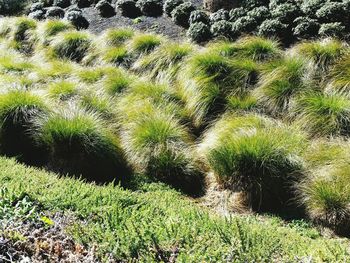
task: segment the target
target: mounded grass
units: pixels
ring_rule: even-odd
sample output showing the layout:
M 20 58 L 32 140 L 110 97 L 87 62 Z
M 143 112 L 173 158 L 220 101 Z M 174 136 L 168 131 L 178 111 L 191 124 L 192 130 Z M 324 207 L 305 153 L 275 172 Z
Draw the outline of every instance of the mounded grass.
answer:
M 86 92 L 82 94 L 80 101 L 81 101 L 81 106 L 90 111 L 96 112 L 98 114 L 104 119 L 108 121 L 114 121 L 113 117 L 115 116 L 115 106 L 112 100 L 101 94 L 92 90 L 87 90 Z
M 119 47 L 134 36 L 134 31 L 130 29 L 125 28 L 121 28 L 119 29 L 110 29 L 105 32 L 102 38 L 106 45 L 108 47 L 112 46 L 113 47 Z
M 311 259 L 317 262 L 343 262 L 349 260 L 348 242 L 342 240 L 325 238 L 319 235 L 317 230 L 306 226 L 305 222 L 299 221 L 292 224 L 287 224 L 279 219 L 268 217 L 264 218 L 248 215 L 242 216 L 238 215 L 224 218 L 196 205 L 176 192 L 158 184 L 142 184 L 134 190 L 128 190 L 118 186 L 97 186 L 69 178 L 59 178 L 54 174 L 17 164 L 14 160 L 0 158 L 0 183 L 4 189 L 1 193 L 2 200 L 16 200 L 23 196 L 28 196 L 37 203 L 45 211 L 59 211 L 71 213 L 78 218 L 84 218 L 84 223 L 76 219 L 65 231 L 77 241 L 89 247 L 94 246 L 97 255 L 104 262 L 110 261 L 110 257 L 121 260 L 133 260 L 143 262 L 155 262 L 161 254 L 164 261 L 169 261 L 176 249 L 176 260 L 182 262 L 189 262 L 200 261 L 204 262 L 213 261 L 219 262 L 223 259 L 252 262 L 288 262 L 297 259 Z
M 142 173 L 163 182 L 165 182 L 189 194 L 199 195 L 203 190 L 203 175 L 195 159 L 190 136 L 185 127 L 181 125 L 175 117 L 165 113 L 160 109 L 144 114 L 142 114 L 134 119 L 123 125 L 122 134 L 122 145 L 128 160 L 138 172 Z
M 69 31 L 74 29 L 74 27 L 70 24 L 69 23 L 62 20 L 48 20 L 43 23 L 39 24 L 38 29 L 38 34 L 42 41 L 44 45 L 47 45 L 52 38 L 58 34 L 65 31 Z
M 348 162 L 339 162 L 332 166 L 326 166 L 321 169 L 316 170 L 313 175 L 303 182 L 299 187 L 302 196 L 301 203 L 306 206 L 306 210 L 310 218 L 317 223 L 320 223 L 333 229 L 339 234 L 349 236 L 350 234 L 350 187 L 350 168 Z
M 101 84 L 106 93 L 111 96 L 116 96 L 130 88 L 131 85 L 134 81 L 134 77 L 124 71 L 116 69 L 109 72 L 101 82 Z
M 350 101 L 348 97 L 339 93 L 333 93 L 319 93 L 307 94 L 297 99 L 296 104 L 294 108 L 296 121 L 300 125 L 314 136 L 337 136 L 341 135 L 345 136 L 349 136 L 350 132 Z
M 66 60 L 71 60 L 77 62 L 81 62 L 85 56 L 87 56 L 92 47 L 92 41 L 91 37 L 87 32 L 77 31 L 66 31 L 68 32 L 63 32 L 57 35 L 52 41 L 50 45 L 50 54 L 55 58 Z
M 317 66 L 324 70 L 335 62 L 343 55 L 346 50 L 345 44 L 338 40 L 332 39 L 325 39 L 327 40 L 315 41 L 310 41 L 298 44 L 294 48 L 298 54 L 308 58 L 315 62 Z
M 174 81 L 179 69 L 183 66 L 182 62 L 193 52 L 194 48 L 193 46 L 189 44 L 169 43 L 165 43 L 154 51 L 147 55 L 142 57 L 134 64 L 133 69 L 139 72 L 149 72 L 149 77 L 162 82 L 166 82 L 170 83 Z
M 114 48 L 109 48 L 105 50 L 103 55 L 102 58 L 105 62 L 114 64 L 114 65 L 118 66 L 122 65 L 123 66 L 127 66 L 130 64 L 131 56 L 128 52 L 128 50 L 124 47 L 112 47 Z
M 234 43 L 230 42 L 218 42 L 211 45 L 209 47 L 212 51 L 216 52 L 224 56 L 231 57 L 239 57 L 248 58 L 252 59 L 256 61 L 264 61 L 278 58 L 282 55 L 282 51 L 278 42 L 273 40 L 254 36 L 249 36 L 251 37 L 246 37 L 239 39 Z
M 0 147 L 2 153 L 8 156 L 15 156 L 22 161 L 33 164 L 40 164 L 45 158 L 43 149 L 41 147 L 37 147 L 33 138 L 29 132 L 33 127 L 34 119 L 40 116 L 48 113 L 49 109 L 45 102 L 42 98 L 24 90 L 17 90 L 0 95 L 0 116 L 1 124 Z
M 235 95 L 240 96 L 247 94 L 250 88 L 252 88 L 256 82 L 258 73 L 258 66 L 254 61 L 245 59 L 239 59 L 231 60 L 214 53 L 203 52 L 193 56 L 187 61 L 183 71 L 179 72 L 180 89 L 179 93 L 185 103 L 186 109 L 192 117 L 195 126 L 200 126 L 211 119 L 224 111 L 227 101 L 227 96 Z
M 93 84 L 99 81 L 106 75 L 108 70 L 106 68 L 100 67 L 85 67 L 77 70 L 76 74 L 79 79 L 80 80 L 85 83 L 89 84 Z
M 48 88 L 48 94 L 51 98 L 63 101 L 71 99 L 74 96 L 78 94 L 77 85 L 76 83 L 67 81 L 60 81 L 52 83 L 51 83 Z
M 269 125 L 257 117 L 249 116 L 247 120 L 239 119 L 237 121 L 235 116 L 224 118 L 218 121 L 217 128 L 215 127 L 204 135 L 204 145 L 200 148 L 207 164 L 210 169 L 214 174 L 218 183 L 224 187 L 236 191 L 242 191 L 247 193 L 249 206 L 255 211 L 268 211 L 272 212 L 287 211 L 288 207 L 292 207 L 291 199 L 295 197 L 294 192 L 291 186 L 292 182 L 300 180 L 303 172 L 303 164 L 301 160 L 301 154 L 306 141 L 304 135 L 295 129 L 280 124 L 275 122 Z M 211 142 L 212 137 L 217 138 Z M 240 128 L 239 122 L 243 122 Z M 228 123 L 232 120 L 232 124 Z M 261 125 L 267 127 L 259 127 Z
M 108 127 L 96 113 L 85 111 L 74 106 L 70 105 L 71 106 L 58 113 L 54 113 L 38 120 L 36 124 L 37 128 L 33 131 L 33 135 L 40 146 L 41 144 L 49 150 L 49 160 L 48 167 L 62 174 L 70 174 L 76 176 L 82 175 L 86 179 L 98 182 L 104 182 L 114 180 L 126 180 L 128 173 L 128 169 L 124 159 L 123 153 L 120 149 L 118 140 L 108 129 Z
M 341 91 L 349 92 L 350 90 L 350 54 L 346 54 L 340 59 L 335 63 L 334 67 L 330 70 L 331 83 L 334 88 L 335 89 Z
M 291 104 L 296 96 L 313 88 L 307 85 L 304 78 L 307 71 L 307 61 L 298 57 L 288 57 L 278 61 L 270 63 L 266 68 L 259 81 L 257 89 L 254 92 L 260 104 L 270 113 L 274 115 L 281 115 L 289 111 Z
M 163 40 L 160 36 L 152 34 L 136 34 L 131 40 L 129 44 L 132 51 L 138 54 L 148 53 L 156 48 L 161 44 Z

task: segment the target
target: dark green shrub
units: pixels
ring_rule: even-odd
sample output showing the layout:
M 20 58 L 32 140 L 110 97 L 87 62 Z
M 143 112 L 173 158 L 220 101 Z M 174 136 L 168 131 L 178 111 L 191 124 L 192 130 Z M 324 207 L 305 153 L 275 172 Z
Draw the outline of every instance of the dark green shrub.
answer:
M 273 9 L 271 11 L 271 16 L 276 19 L 277 19 L 283 23 L 287 24 L 291 24 L 295 18 L 300 16 L 301 14 L 300 8 L 295 4 L 285 3 L 287 4 L 282 4 L 277 6 Z
M 154 17 L 161 16 L 163 11 L 163 5 L 162 0 L 138 0 L 136 4 L 136 5 L 141 11 L 144 15 Z
M 188 27 L 189 25 L 189 19 L 191 12 L 195 10 L 195 7 L 190 2 L 186 2 L 182 4 L 174 8 L 174 9 L 171 13 L 172 15 L 172 19 L 175 23 L 184 27 Z
M 38 119 L 36 125 L 37 127 L 33 135 L 39 144 L 47 148 L 49 152 L 49 162 L 48 167 L 53 170 L 63 174 L 73 175 L 78 177 L 82 175 L 85 178 L 92 181 L 101 182 L 124 179 L 128 174 L 128 169 L 117 139 L 108 129 L 106 124 L 101 120 L 97 114 L 72 107 L 70 109 Z
M 293 29 L 293 35 L 299 39 L 307 39 L 315 37 L 317 37 L 320 26 L 320 25 L 317 20 L 311 18 L 305 17 L 298 17 L 292 22 L 296 25 Z
M 88 52 L 91 47 L 91 40 L 89 35 L 83 32 L 69 31 L 71 32 L 64 32 L 60 34 L 52 41 L 51 45 L 51 49 L 54 56 L 63 59 L 67 59 L 79 62 L 86 56 Z
M 240 1 L 240 5 L 245 8 L 249 10 L 250 10 L 257 7 L 264 6 L 268 6 L 269 2 L 269 0 L 243 0 L 245 1 Z
M 189 20 L 189 24 L 197 23 L 202 22 L 204 24 L 208 25 L 210 21 L 208 16 L 206 12 L 200 10 L 196 10 L 192 12 L 191 13 Z
M 76 4 L 77 6 L 77 7 L 81 8 L 85 8 L 91 6 L 92 2 L 91 0 L 72 0 L 72 4 Z
M 223 20 L 213 23 L 210 29 L 211 32 L 214 37 L 219 37 L 221 36 L 229 39 L 233 37 L 232 23 L 224 20 Z
M 247 15 L 247 10 L 242 7 L 238 7 L 240 8 L 235 8 L 231 10 L 230 9 L 229 15 L 229 19 L 231 22 L 235 22 L 238 19 L 242 17 Z
M 321 24 L 321 26 L 319 30 L 319 35 L 322 37 L 332 37 L 341 38 L 343 37 L 346 30 L 344 25 L 340 22 L 335 22 L 333 23 L 329 23 Z
M 23 11 L 29 1 L 27 0 L 0 0 L 0 14 L 3 15 L 12 15 L 17 14 Z
M 135 18 L 141 15 L 141 13 L 140 9 L 136 6 L 136 2 L 133 0 L 118 0 L 116 4 L 117 8 L 121 10 L 122 15 L 127 17 L 134 18 Z
M 48 112 L 47 106 L 41 98 L 26 91 L 12 91 L 8 93 L 0 95 L 0 119 L 1 123 L 0 138 L 0 147 L 2 154 L 4 154 L 12 157 L 16 156 L 22 161 L 33 164 L 38 164 L 44 161 L 45 157 L 43 149 L 41 147 L 37 147 L 34 139 L 30 135 L 29 130 L 33 129 L 33 120 L 40 115 L 45 114 Z
M 53 5 L 54 1 L 55 0 L 39 0 L 39 2 L 43 3 L 44 7 L 49 7 Z
M 71 4 L 71 0 L 54 0 L 53 3 L 54 6 L 57 6 L 62 8 L 66 8 L 70 6 Z
M 219 10 L 211 14 L 210 15 L 209 19 L 212 24 L 219 21 L 225 20 L 225 21 L 229 20 L 229 13 L 228 11 L 223 9 L 219 9 Z
M 89 23 L 86 18 L 82 15 L 82 12 L 76 11 L 68 11 L 65 16 L 66 20 L 70 22 L 75 28 L 80 29 L 86 29 L 89 27 Z
M 301 3 L 301 8 L 302 12 L 306 14 L 308 16 L 314 18 L 316 18 L 316 12 L 329 1 L 327 0 L 303 0 L 302 5 Z
M 278 6 L 282 4 L 295 4 L 295 0 L 270 0 L 269 7 L 270 10 L 274 9 Z M 309 0 L 305 0 L 307 1 Z
M 63 18 L 65 14 L 64 8 L 63 10 L 61 7 L 49 7 L 48 9 L 47 7 L 46 15 L 45 13 L 46 18 Z
M 259 36 L 268 37 L 276 37 L 280 39 L 285 43 L 289 43 L 293 40 L 290 32 L 289 34 L 288 25 L 283 23 L 280 21 L 276 19 L 269 19 L 267 20 L 266 20 L 259 26 L 258 33 Z
M 234 22 L 232 24 L 232 34 L 237 37 L 245 33 L 252 33 L 255 29 L 256 31 L 257 25 L 258 25 L 256 20 L 253 18 L 249 16 L 245 16 L 238 19 Z
M 191 24 L 187 32 L 187 36 L 193 41 L 199 43 L 204 42 L 210 39 L 211 37 L 211 32 L 209 26 L 205 24 L 202 22 L 194 22 L 196 23 L 191 23 Z
M 29 13 L 31 13 L 35 11 L 42 10 L 44 9 L 44 4 L 40 2 L 35 2 L 37 3 L 33 3 L 29 8 Z
M 183 4 L 183 0 L 166 0 L 164 3 L 164 12 L 169 16 L 171 16 L 171 12 L 178 6 L 182 4 Z
M 28 17 L 32 19 L 41 20 L 45 18 L 45 12 L 42 10 L 37 10 L 35 11 L 34 11 L 28 14 Z
M 348 22 L 346 19 L 348 14 L 346 12 L 344 3 L 340 2 L 327 2 L 321 7 L 317 10 L 316 15 L 320 22 L 328 23 L 335 22 L 343 22 L 341 21 Z
M 105 0 L 102 0 L 98 2 L 95 7 L 99 12 L 99 14 L 103 17 L 110 17 L 116 14 L 114 8 L 109 1 Z
M 248 12 L 247 15 L 248 16 L 256 20 L 257 23 L 260 23 L 265 20 L 270 18 L 270 12 L 268 8 L 264 6 L 259 6 L 261 7 L 257 7 Z

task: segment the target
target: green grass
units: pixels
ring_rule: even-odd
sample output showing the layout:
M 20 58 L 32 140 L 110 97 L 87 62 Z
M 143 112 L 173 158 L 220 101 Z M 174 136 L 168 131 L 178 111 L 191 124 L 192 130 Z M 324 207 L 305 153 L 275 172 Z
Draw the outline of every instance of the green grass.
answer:
M 134 36 L 131 40 L 130 45 L 132 50 L 138 54 L 143 53 L 147 53 L 153 50 L 157 47 L 162 43 L 162 40 L 160 36 L 152 34 L 139 34 Z
M 161 253 L 164 257 L 163 260 L 169 259 L 171 251 L 177 250 L 177 261 L 182 262 L 204 261 L 205 262 L 226 260 L 256 262 L 268 262 L 275 261 L 284 262 L 302 259 L 310 258 L 316 262 L 338 262 L 347 261 L 350 256 L 347 250 L 345 241 L 326 239 L 316 234 L 309 228 L 295 223 L 290 226 L 275 218 L 261 218 L 253 216 L 238 216 L 223 218 L 197 206 L 174 191 L 164 186 L 156 184 L 142 184 L 134 191 L 111 185 L 101 187 L 68 178 L 60 179 L 54 174 L 16 164 L 14 160 L 0 158 L 0 182 L 3 189 L 1 197 L 7 199 L 20 196 L 25 194 L 42 205 L 44 209 L 52 211 L 71 211 L 79 218 L 86 218 L 85 224 L 75 220 L 66 231 L 78 241 L 86 245 L 91 246 L 97 242 L 97 254 L 107 262 L 107 253 L 111 253 L 118 260 L 135 260 L 141 262 L 155 262 Z
M 123 45 L 127 40 L 131 39 L 134 35 L 134 31 L 130 29 L 125 28 L 122 28 L 118 29 L 110 29 L 105 32 L 103 36 L 103 41 L 105 42 L 106 46 L 112 46 L 117 47 Z
M 48 88 L 48 93 L 51 98 L 60 100 L 64 101 L 69 99 L 76 95 L 77 95 L 77 84 L 73 82 L 65 81 L 57 81 L 59 82 L 51 83 Z

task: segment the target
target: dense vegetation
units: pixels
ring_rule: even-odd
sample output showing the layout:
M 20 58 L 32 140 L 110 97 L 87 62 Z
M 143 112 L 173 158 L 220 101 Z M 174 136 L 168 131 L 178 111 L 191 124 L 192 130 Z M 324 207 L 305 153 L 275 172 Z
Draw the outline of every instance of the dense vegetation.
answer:
M 350 108 L 349 85 L 350 48 L 347 43 L 333 38 L 301 42 L 285 50 L 277 41 L 256 36 L 238 38 L 236 42 L 223 41 L 213 42 L 203 48 L 189 43 L 178 43 L 154 34 L 135 32 L 129 29 L 111 29 L 97 36 L 83 30 L 77 31 L 72 24 L 62 20 L 48 20 L 40 22 L 26 17 L 0 19 L 0 88 L 0 151 L 2 155 L 64 175 L 69 175 L 100 183 L 113 182 L 121 186 L 98 187 L 69 179 L 61 180 L 45 173 L 15 165 L 12 161 L 2 159 L 4 172 L 0 177 L 3 184 L 15 197 L 5 194 L 5 198 L 16 198 L 25 192 L 50 210 L 71 209 L 83 218 L 92 213 L 101 212 L 100 216 L 88 218 L 87 228 L 72 230 L 73 235 L 85 244 L 91 244 L 93 236 L 101 243 L 101 255 L 112 250 L 116 259 L 137 258 L 147 261 L 155 257 L 154 249 L 165 249 L 168 255 L 176 245 L 179 260 L 190 261 L 194 259 L 217 260 L 225 258 L 253 261 L 286 261 L 310 255 L 320 261 L 343 261 L 350 257 L 343 246 L 320 238 L 321 243 L 284 228 L 274 226 L 270 228 L 254 219 L 227 219 L 213 218 L 181 198 L 172 190 L 144 182 L 161 182 L 190 196 L 203 196 L 213 188 L 234 193 L 239 196 L 233 206 L 248 211 L 275 213 L 284 216 L 298 216 L 310 219 L 313 223 L 331 228 L 339 235 L 350 236 L 350 190 L 349 164 Z M 183 224 L 165 226 L 162 213 L 169 214 L 169 222 L 181 214 Z M 141 230 L 133 225 L 134 220 L 145 223 Z M 205 21 L 204 16 L 197 14 L 189 19 Z M 216 242 L 209 252 L 207 242 Z M 137 193 L 122 189 L 136 187 Z M 78 203 L 81 194 L 87 203 Z M 122 245 L 116 237 L 125 238 Z M 51 180 L 51 188 L 44 186 Z M 179 15 L 188 15 L 179 9 Z M 194 223 L 197 234 L 192 233 Z M 66 195 L 67 191 L 76 195 Z M 128 207 L 141 207 L 134 210 Z
M 343 262 L 348 260 L 350 256 L 347 250 L 348 241 L 336 239 L 327 239 L 321 236 L 318 231 L 304 221 L 293 221 L 287 224 L 276 217 L 262 217 L 250 215 L 228 217 L 224 218 L 194 204 L 177 193 L 163 185 L 146 182 L 135 185 L 128 190 L 119 186 L 108 185 L 102 187 L 67 178 L 59 178 L 53 174 L 20 165 L 1 156 L 0 161 L 2 191 L 0 195 L 0 227 L 5 227 L 6 231 L 0 233 L 0 237 L 19 243 L 18 256 L 22 250 L 27 250 L 27 255 L 40 261 L 69 259 L 84 262 L 81 258 L 95 262 L 116 262 L 127 262 L 133 260 L 140 262 L 219 262 L 228 261 L 269 262 L 273 261 L 284 262 L 299 260 L 312 260 L 316 262 Z M 78 260 L 74 257 L 67 257 L 66 250 L 61 251 L 56 247 L 64 246 L 65 240 L 54 240 L 57 233 L 44 239 L 23 229 L 21 222 L 32 222 L 44 233 L 55 227 L 55 221 L 63 212 L 72 218 L 71 223 L 64 230 L 76 240 L 74 255 L 79 256 Z M 80 245 L 94 247 L 93 252 L 85 255 Z

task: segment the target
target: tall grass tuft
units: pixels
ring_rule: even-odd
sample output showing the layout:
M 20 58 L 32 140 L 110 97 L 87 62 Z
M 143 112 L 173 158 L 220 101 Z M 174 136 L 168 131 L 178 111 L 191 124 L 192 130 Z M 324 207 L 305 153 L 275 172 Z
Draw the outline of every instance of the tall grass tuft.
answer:
M 37 22 L 34 20 L 29 18 L 23 17 L 19 17 L 21 18 L 16 18 L 13 22 L 13 28 L 10 34 L 9 41 L 10 47 L 11 47 L 24 53 L 31 53 L 33 50 L 35 45 L 36 39 L 35 30 L 37 27 Z
M 303 164 L 301 160 L 301 156 L 303 145 L 306 141 L 304 135 L 294 128 L 285 126 L 279 123 L 253 115 L 249 115 L 245 117 L 237 117 L 233 116 L 225 117 L 218 121 L 209 131 L 205 133 L 203 141 L 198 150 L 204 158 L 208 166 L 215 176 L 219 184 L 226 188 L 236 191 L 242 191 L 248 193 L 250 207 L 256 211 L 262 211 L 279 212 L 281 208 L 287 209 L 288 207 L 292 207 L 291 200 L 294 196 L 292 186 L 294 182 L 300 180 L 303 169 Z
M 321 169 L 315 170 L 312 175 L 311 175 L 299 185 L 299 189 L 301 196 L 301 203 L 304 205 L 309 216 L 314 222 L 322 224 L 331 228 L 338 234 L 348 236 L 350 235 L 350 167 L 348 162 L 339 162 L 332 166 L 326 166 Z
M 125 28 L 122 28 L 118 29 L 110 29 L 105 32 L 102 37 L 102 38 L 104 42 L 107 47 L 119 47 L 134 36 L 134 34 L 133 30 Z
M 117 138 L 109 131 L 108 127 L 96 113 L 85 111 L 74 106 L 70 105 L 70 107 L 40 119 L 36 123 L 36 128 L 33 132 L 38 144 L 45 146 L 49 152 L 49 162 L 48 167 L 63 174 L 68 174 L 76 176 L 82 175 L 86 179 L 98 182 L 102 182 L 125 179 L 128 174 L 128 169 Z
M 34 119 L 49 112 L 48 108 L 43 99 L 27 91 L 21 90 L 16 90 L 0 95 L 0 118 L 1 122 L 0 143 L 1 152 L 7 156 L 16 157 L 21 161 L 31 164 L 39 164 L 45 161 L 45 152 L 42 147 L 37 147 L 35 141 L 30 135 L 29 131 L 33 128 Z
M 298 98 L 294 107 L 293 110 L 297 122 L 314 136 L 337 136 L 341 135 L 348 136 L 350 135 L 350 101 L 348 97 L 338 93 L 333 92 L 331 93 L 313 93 L 302 96 Z
M 122 70 L 116 69 L 115 69 L 106 74 L 106 76 L 101 80 L 101 84 L 106 93 L 111 96 L 116 96 L 130 88 L 131 85 L 134 81 L 134 77 Z
M 141 54 L 148 53 L 153 50 L 161 44 L 163 40 L 160 36 L 152 34 L 136 34 L 131 40 L 129 44 L 130 45 L 130 49 L 136 54 Z
M 330 70 L 331 83 L 335 90 L 350 92 L 350 53 L 349 53 L 345 55 L 335 63 L 334 67 Z
M 65 31 L 73 30 L 75 28 L 70 24 L 62 20 L 48 20 L 44 22 L 39 24 L 38 29 L 38 33 L 39 37 L 44 45 L 47 45 L 52 38 L 58 34 Z
M 192 147 L 192 141 L 186 128 L 180 124 L 178 120 L 173 116 L 166 113 L 160 108 L 156 108 L 152 111 L 140 112 L 138 116 L 123 125 L 122 136 L 122 144 L 128 159 L 136 170 L 155 179 L 169 184 L 176 188 L 181 190 L 186 193 L 195 195 L 200 194 L 203 190 L 203 175 L 196 161 Z
M 147 55 L 142 57 L 134 64 L 133 69 L 139 72 L 147 71 L 150 78 L 165 83 L 171 83 L 174 81 L 179 70 L 183 66 L 181 63 L 193 52 L 194 48 L 191 44 L 168 43 L 164 43 L 164 44 L 154 51 Z
M 235 42 L 218 42 L 213 44 L 209 46 L 210 49 L 224 56 L 233 57 L 237 57 L 248 58 L 252 59 L 256 61 L 263 61 L 280 58 L 282 54 L 282 51 L 278 42 L 270 39 L 267 39 L 255 36 L 251 36 L 247 37 L 243 37 Z
M 50 52 L 53 57 L 65 60 L 71 60 L 77 62 L 81 62 L 84 57 L 87 56 L 92 47 L 92 41 L 91 37 L 88 33 L 80 31 L 66 31 L 68 32 L 63 32 L 57 35 L 52 41 L 50 45 Z
M 247 59 L 236 59 L 232 60 L 211 52 L 203 52 L 193 56 L 187 61 L 185 66 L 179 74 L 179 78 L 180 88 L 179 92 L 186 105 L 186 108 L 191 115 L 195 126 L 201 126 L 224 110 L 227 102 L 227 96 L 236 95 L 242 96 L 248 93 L 251 88 L 255 85 L 259 71 L 258 66 L 254 61 Z
M 77 89 L 77 85 L 76 83 L 63 80 L 63 81 L 54 82 L 49 85 L 48 89 L 48 93 L 51 98 L 63 101 L 69 100 L 70 99 L 78 93 Z
M 266 66 L 265 70 L 260 79 L 257 88 L 254 92 L 254 94 L 257 98 L 260 104 L 270 113 L 274 115 L 280 115 L 288 112 L 292 103 L 296 96 L 312 88 L 311 86 L 306 85 L 305 76 L 308 72 L 307 61 L 298 57 L 288 57 L 281 60 L 275 61 Z

